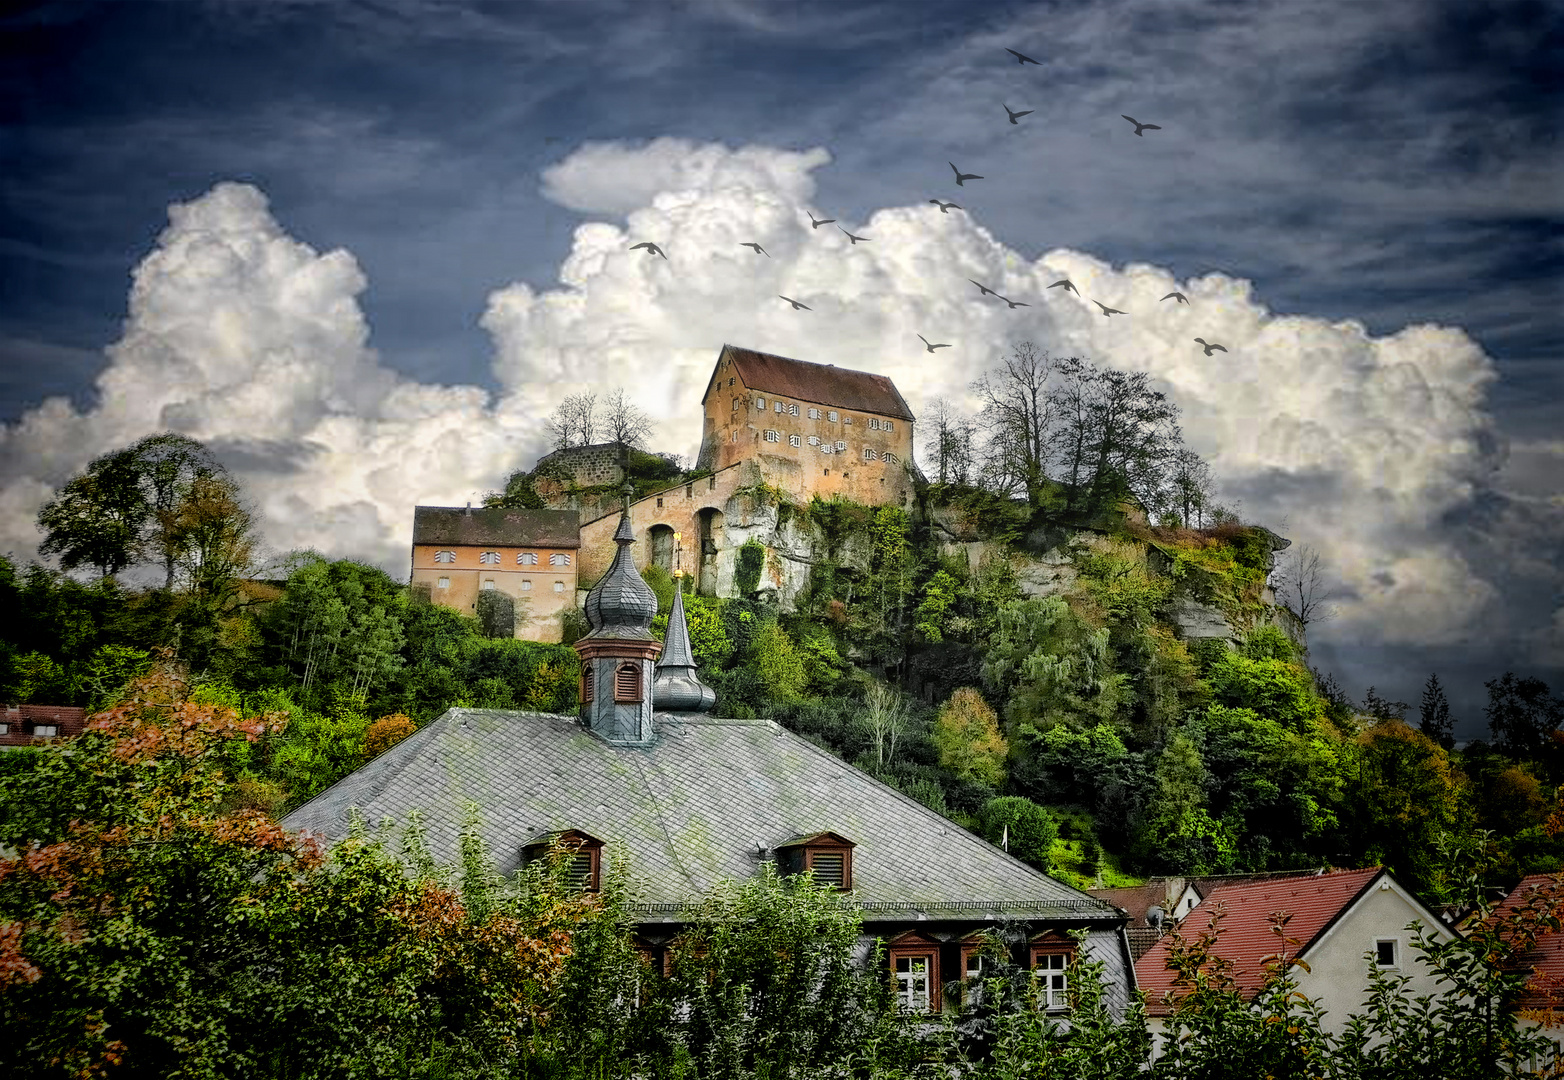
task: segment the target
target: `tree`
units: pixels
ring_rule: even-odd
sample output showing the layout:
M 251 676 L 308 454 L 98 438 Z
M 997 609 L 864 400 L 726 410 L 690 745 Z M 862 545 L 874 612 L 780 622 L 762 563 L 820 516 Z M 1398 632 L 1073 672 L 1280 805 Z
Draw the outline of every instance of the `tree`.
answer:
M 485 636 L 492 638 L 506 638 L 514 636 L 517 622 L 517 614 L 515 602 L 511 597 L 496 589 L 486 589 L 479 592 L 476 605 L 477 615 Z
M 1148 508 L 1155 506 L 1167 471 L 1167 464 L 1182 436 L 1176 422 L 1179 411 L 1160 391 L 1150 390 L 1148 373 L 1104 370 L 1093 381 L 1094 392 L 1088 410 L 1092 431 L 1088 444 L 1093 454 L 1092 479 L 1081 508 L 1088 512 L 1111 507 L 1124 491 L 1135 496 Z
M 1312 622 L 1324 622 L 1334 617 L 1337 611 L 1327 603 L 1335 594 L 1328 582 L 1318 551 L 1308 545 L 1301 545 L 1284 556 L 1274 575 L 1275 593 L 1282 604 L 1305 628 Z
M 634 447 L 641 447 L 652 432 L 652 422 L 649 415 L 629 401 L 623 388 L 618 388 L 604 401 L 605 413 L 602 422 L 611 441 Z
M 150 553 L 161 559 L 165 568 L 165 589 L 173 589 L 176 567 L 185 543 L 181 535 L 180 514 L 198 479 L 225 476 L 225 471 L 201 442 L 177 433 L 166 432 L 144 437 L 131 448 L 142 472 L 143 484 L 148 493 L 154 516 L 153 529 L 146 541 Z
M 885 683 L 876 681 L 869 684 L 865 697 L 863 724 L 874 745 L 877 769 L 883 772 L 895 758 L 897 743 L 910 727 L 910 710 L 905 696 Z
M 567 396 L 559 403 L 547 425 L 556 450 L 578 445 L 589 445 L 593 443 L 597 428 L 597 394 L 592 392 Z
M 1023 491 L 1034 510 L 1043 504 L 1049 456 L 1049 437 L 1053 427 L 1055 404 L 1048 385 L 1055 365 L 1050 356 L 1029 341 L 1015 344 L 1010 355 L 971 384 L 971 391 L 983 402 L 979 423 L 988 434 L 983 471 L 986 485 L 1003 495 Z
M 970 481 L 974 459 L 973 444 L 975 429 L 972 420 L 959 412 L 951 402 L 944 398 L 934 398 L 925 409 L 921 422 L 927 434 L 924 447 L 927 459 L 933 466 L 939 484 L 965 485 Z
M 1447 751 L 1454 747 L 1453 729 L 1448 701 L 1436 673 L 1431 673 L 1424 689 L 1420 705 L 1420 732 L 1439 744 Z
M 1181 525 L 1187 527 L 1203 527 L 1205 510 L 1212 500 L 1212 483 L 1209 466 L 1197 453 L 1187 448 L 1181 448 L 1173 456 L 1171 473 L 1169 479 L 1171 490 L 1170 499 L 1179 511 Z
M 992 844 L 1003 847 L 1016 857 L 1045 872 L 1052 867 L 1051 847 L 1058 834 L 1058 823 L 1051 812 L 1026 798 L 1015 796 L 1002 796 L 987 800 L 978 816 L 982 836 Z
M 1517 679 L 1511 671 L 1497 679 L 1484 682 L 1490 697 L 1484 713 L 1499 749 L 1514 756 L 1536 760 L 1553 744 L 1554 733 L 1564 726 L 1564 701 L 1550 695 L 1548 684 L 1534 678 Z
M 1005 781 L 1004 762 L 1008 752 L 1008 744 L 1000 732 L 997 716 L 976 688 L 964 687 L 957 690 L 940 708 L 933 727 L 932 740 L 939 754 L 940 765 L 962 780 L 972 780 L 997 788 Z
M 46 538 L 38 549 L 42 555 L 60 553 L 62 570 L 70 571 L 84 564 L 96 567 L 101 577 L 111 577 L 139 559 L 145 526 L 152 516 L 152 509 L 142 485 L 142 471 L 133 451 L 126 449 L 92 460 L 85 473 L 70 480 L 39 511 L 37 521 Z
M 237 485 L 224 474 L 205 474 L 195 478 L 170 521 L 167 532 L 168 548 L 174 552 L 176 569 L 182 571 L 186 588 L 206 603 L 216 605 L 233 595 L 239 577 L 251 569 L 254 547 L 254 527 L 251 512 L 241 503 Z

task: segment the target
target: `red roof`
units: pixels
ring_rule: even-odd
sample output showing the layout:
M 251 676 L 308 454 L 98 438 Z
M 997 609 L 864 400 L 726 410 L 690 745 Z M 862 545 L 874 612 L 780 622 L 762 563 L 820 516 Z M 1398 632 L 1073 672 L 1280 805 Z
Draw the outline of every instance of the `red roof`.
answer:
M 1535 948 L 1519 957 L 1520 963 L 1532 968 L 1532 977 L 1518 1003 L 1522 1009 L 1539 1010 L 1564 1010 L 1564 933 L 1544 932 L 1538 936 Z M 1529 901 L 1556 902 L 1564 893 L 1559 884 L 1559 874 L 1536 874 L 1524 878 L 1489 917 L 1495 919 L 1527 909 Z M 1525 920 L 1534 927 L 1532 920 Z
M 746 387 L 833 408 L 856 411 L 913 421 L 914 416 L 891 380 L 882 375 L 797 360 L 724 344 L 721 355 L 731 362 Z
M 1276 954 L 1280 940 L 1272 928 L 1271 912 L 1291 913 L 1285 936 L 1299 940 L 1296 955 L 1306 957 L 1310 945 L 1356 900 L 1383 871 L 1378 866 L 1359 870 L 1334 872 L 1305 877 L 1292 877 L 1216 887 L 1186 916 L 1181 925 L 1184 938 L 1191 941 L 1209 926 L 1210 915 L 1219 902 L 1226 909 L 1213 954 L 1234 963 L 1233 976 L 1245 997 L 1257 992 L 1266 980 L 1264 958 Z M 1162 1001 L 1174 987 L 1175 972 L 1167 968 L 1171 939 L 1162 938 L 1134 964 L 1138 984 L 1146 993 L 1148 1016 L 1167 1016 L 1172 1010 Z

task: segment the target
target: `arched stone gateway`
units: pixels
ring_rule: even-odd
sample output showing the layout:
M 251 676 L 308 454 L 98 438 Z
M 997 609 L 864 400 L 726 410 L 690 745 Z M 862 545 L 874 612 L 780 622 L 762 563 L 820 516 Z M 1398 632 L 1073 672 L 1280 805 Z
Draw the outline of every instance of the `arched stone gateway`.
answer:
M 715 596 L 717 589 L 718 554 L 724 546 L 724 517 L 720 510 L 708 507 L 699 511 L 700 538 L 698 555 L 699 561 L 699 571 L 696 590 L 702 595 Z

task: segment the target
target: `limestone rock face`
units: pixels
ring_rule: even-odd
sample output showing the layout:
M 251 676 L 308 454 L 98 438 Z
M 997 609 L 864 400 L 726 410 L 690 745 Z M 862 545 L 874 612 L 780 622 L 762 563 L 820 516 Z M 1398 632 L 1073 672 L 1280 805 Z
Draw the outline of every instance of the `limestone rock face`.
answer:
M 1174 626 L 1180 638 L 1187 640 L 1198 638 L 1218 638 L 1231 641 L 1236 639 L 1236 632 L 1220 609 L 1200 602 L 1186 596 L 1176 597 L 1161 612 Z

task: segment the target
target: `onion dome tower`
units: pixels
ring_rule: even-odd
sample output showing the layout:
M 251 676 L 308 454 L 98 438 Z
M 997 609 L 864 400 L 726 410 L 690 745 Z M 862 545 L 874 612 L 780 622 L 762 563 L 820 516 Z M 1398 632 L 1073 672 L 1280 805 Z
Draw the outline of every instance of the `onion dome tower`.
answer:
M 697 674 L 690 646 L 680 580 L 676 576 L 674 598 L 662 653 L 656 665 L 653 687 L 653 703 L 657 712 L 706 713 L 715 705 L 715 691 L 701 682 Z
M 581 718 L 588 728 L 607 742 L 624 745 L 645 745 L 653 739 L 652 665 L 662 648 L 649 629 L 659 607 L 655 594 L 638 573 L 629 547 L 635 540 L 629 520 L 627 484 L 626 504 L 613 539 L 619 547 L 610 568 L 588 594 L 584 607 L 591 631 L 574 643 L 582 669 Z

